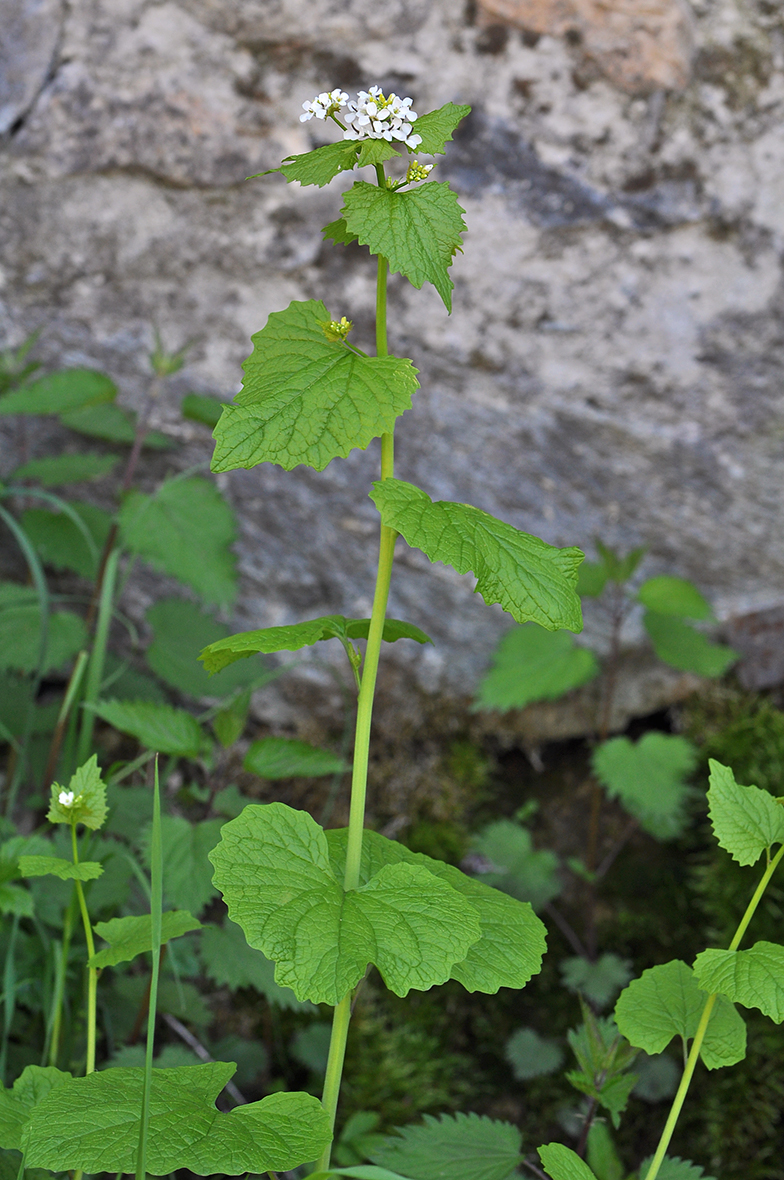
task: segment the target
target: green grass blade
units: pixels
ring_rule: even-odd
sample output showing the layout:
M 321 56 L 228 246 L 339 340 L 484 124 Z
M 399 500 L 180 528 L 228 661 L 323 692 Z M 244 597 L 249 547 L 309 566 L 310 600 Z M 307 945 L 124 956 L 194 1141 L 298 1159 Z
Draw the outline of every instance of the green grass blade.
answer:
M 149 1123 L 149 1110 L 153 1063 L 154 1039 L 157 1008 L 157 995 L 160 963 L 161 945 L 163 856 L 162 852 L 161 819 L 158 761 L 156 756 L 154 768 L 154 794 L 150 852 L 151 874 L 152 971 L 149 1002 L 145 1067 L 136 1173 L 136 1180 L 146 1180 L 146 1153 Z
M 81 765 L 89 758 L 96 715 L 92 708 L 97 702 L 103 677 L 103 671 L 113 610 L 114 594 L 120 550 L 115 548 L 107 560 L 101 592 L 95 636 L 86 681 L 83 712 L 76 759 L 77 765 Z

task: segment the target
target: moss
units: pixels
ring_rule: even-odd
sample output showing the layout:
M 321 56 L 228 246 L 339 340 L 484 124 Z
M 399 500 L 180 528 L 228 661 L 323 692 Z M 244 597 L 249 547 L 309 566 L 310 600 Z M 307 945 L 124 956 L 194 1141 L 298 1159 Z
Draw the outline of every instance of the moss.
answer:
M 694 698 L 683 708 L 681 716 L 684 733 L 698 744 L 706 761 L 711 757 L 732 767 L 739 782 L 757 785 L 776 795 L 784 793 L 784 714 L 771 697 L 721 685 L 712 688 Z

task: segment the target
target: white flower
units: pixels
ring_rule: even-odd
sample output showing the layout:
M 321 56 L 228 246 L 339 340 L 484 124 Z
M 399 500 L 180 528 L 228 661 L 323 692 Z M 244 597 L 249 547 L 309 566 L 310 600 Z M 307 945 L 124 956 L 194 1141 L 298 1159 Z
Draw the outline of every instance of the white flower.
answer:
M 61 790 L 59 794 L 58 798 L 58 802 L 61 806 L 70 807 L 74 804 L 74 791 Z
M 340 89 L 336 89 L 329 92 L 321 92 L 314 100 L 302 103 L 305 113 L 299 117 L 301 122 L 307 121 L 313 117 L 323 120 L 342 108 L 348 101 L 348 95 Z
M 393 93 L 386 97 L 379 86 L 372 86 L 369 91 L 359 91 L 356 100 L 348 101 L 344 120 L 350 125 L 344 134 L 344 139 L 355 140 L 370 138 L 400 141 L 413 150 L 422 142 L 421 136 L 415 135 L 411 124 L 417 119 L 417 113 L 411 109 L 412 101 L 411 97 L 401 98 Z

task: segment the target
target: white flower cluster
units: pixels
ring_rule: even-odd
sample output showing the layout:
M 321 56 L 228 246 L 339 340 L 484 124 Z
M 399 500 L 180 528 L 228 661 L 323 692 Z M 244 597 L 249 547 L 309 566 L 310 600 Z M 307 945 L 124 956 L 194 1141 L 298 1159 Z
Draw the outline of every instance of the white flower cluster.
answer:
M 72 806 L 74 802 L 74 792 L 65 790 L 59 792 L 58 801 L 61 806 L 68 807 Z
M 309 120 L 313 117 L 323 120 L 330 115 L 341 109 L 348 101 L 348 94 L 339 89 L 328 92 L 322 92 L 313 100 L 302 104 L 305 114 L 300 116 L 300 121 L 304 122 Z
M 393 93 L 386 97 L 378 86 L 372 86 L 369 91 L 358 91 L 357 100 L 348 101 L 345 119 L 350 126 L 344 133 L 344 139 L 355 140 L 369 138 L 401 141 L 413 151 L 422 141 L 421 136 L 414 134 L 411 124 L 417 119 L 417 113 L 411 109 L 412 99 L 399 97 Z

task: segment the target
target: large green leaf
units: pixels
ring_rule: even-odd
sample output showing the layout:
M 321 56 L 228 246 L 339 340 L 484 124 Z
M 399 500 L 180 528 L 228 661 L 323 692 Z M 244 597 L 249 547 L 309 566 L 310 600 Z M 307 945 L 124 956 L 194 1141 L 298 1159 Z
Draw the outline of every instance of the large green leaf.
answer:
M 264 995 L 268 1002 L 284 1009 L 318 1012 L 310 1003 L 299 1001 L 290 988 L 279 986 L 274 979 L 275 965 L 259 951 L 249 946 L 240 927 L 231 921 L 222 926 L 205 926 L 199 942 L 199 951 L 207 976 L 220 986 L 226 986 L 233 990 L 250 986 Z
M 696 766 L 697 750 L 686 738 L 649 731 L 635 744 L 626 737 L 614 738 L 599 745 L 591 758 L 594 772 L 612 798 L 618 798 L 628 812 L 636 818 L 644 829 L 659 839 L 671 839 L 681 832 L 686 820 L 685 808 L 690 792 L 686 779 Z
M 663 575 L 648 579 L 640 587 L 637 594 L 638 600 L 648 609 L 662 615 L 674 616 L 702 620 L 712 619 L 712 612 L 708 602 L 690 581 L 672 576 Z
M 385 865 L 404 863 L 420 866 L 450 885 L 473 906 L 480 920 L 481 938 L 471 946 L 465 959 L 453 967 L 451 975 L 468 990 L 495 994 L 500 987 L 521 988 L 539 971 L 546 944 L 546 930 L 530 906 L 464 874 L 456 868 L 422 854 L 411 852 L 401 844 L 372 831 L 364 831 L 359 882 L 367 882 Z M 333 829 L 326 833 L 334 873 L 342 880 L 345 865 L 347 829 Z
M 236 536 L 236 522 L 232 511 L 215 486 L 206 479 L 196 478 L 167 480 L 152 496 L 134 490 L 126 498 L 118 515 L 123 543 L 153 565 L 188 585 L 206 600 L 219 605 L 232 604 L 237 592 L 236 559 L 229 549 Z
M 204 740 L 201 728 L 195 718 L 184 710 L 147 701 L 129 701 L 110 700 L 96 704 L 95 711 L 100 717 L 120 731 L 134 736 L 143 746 L 161 753 L 187 757 L 196 757 L 201 752 Z
M 120 917 L 96 924 L 94 930 L 109 946 L 97 952 L 89 961 L 90 967 L 101 968 L 131 961 L 141 954 L 152 950 L 152 919 L 150 913 L 138 916 Z M 161 914 L 161 944 L 187 933 L 201 928 L 201 923 L 186 910 L 165 912 Z
M 117 393 L 115 385 L 105 374 L 91 369 L 66 369 L 51 374 L 8 394 L 0 400 L 0 415 L 17 414 L 33 414 L 37 415 L 58 414 L 92 404 L 113 401 Z
M 288 182 L 297 181 L 303 185 L 315 185 L 322 187 L 327 184 L 340 172 L 354 168 L 357 163 L 357 143 L 350 141 L 340 141 L 324 145 L 309 152 L 287 157 L 279 168 L 270 171 L 280 171 Z
M 739 657 L 739 653 L 729 647 L 712 643 L 702 634 L 679 618 L 648 610 L 644 616 L 643 622 L 656 654 L 662 661 L 679 670 L 691 672 L 707 678 L 719 678 Z
M 489 863 L 481 878 L 488 885 L 501 890 L 522 901 L 531 903 L 534 909 L 540 909 L 559 894 L 563 887 L 558 875 L 558 857 L 548 849 L 535 851 L 529 830 L 512 820 L 501 819 L 487 826 L 472 841 L 473 849 Z
M 619 1029 L 631 1044 L 651 1054 L 661 1053 L 676 1034 L 687 1041 L 694 1037 L 709 993 L 702 988 L 694 971 L 679 959 L 645 971 L 623 991 L 616 1005 L 615 1016 Z M 720 996 L 713 1008 L 700 1054 L 708 1070 L 731 1065 L 744 1059 L 746 1051 L 746 1031 L 744 1022 L 731 1003 Z
M 38 669 L 41 652 L 41 614 L 38 604 L 7 607 L 0 610 L 0 668 L 20 672 L 33 673 Z M 46 647 L 41 672 L 46 672 L 62 668 L 87 642 L 87 630 L 81 617 L 69 611 L 56 611 L 49 616 Z
M 103 865 L 97 862 L 85 861 L 75 864 L 71 861 L 57 857 L 32 855 L 19 857 L 19 870 L 22 877 L 36 877 L 52 875 L 62 880 L 78 880 L 83 881 L 94 880 L 101 876 L 104 870 Z
M 288 471 L 303 463 L 320 471 L 335 457 L 346 457 L 353 448 L 364 449 L 374 438 L 393 430 L 396 418 L 411 406 L 411 398 L 418 386 L 416 371 L 408 358 L 360 356 L 342 340 L 329 340 L 323 326 L 331 319 L 322 301 L 293 301 L 286 310 L 271 314 L 264 328 L 253 336 L 254 351 L 244 365 L 244 383 L 233 404 L 225 408 L 214 433 L 217 442 L 211 468 L 219 472 L 241 467 L 250 468 L 262 462 L 275 462 Z
M 169 904 L 198 915 L 211 899 L 216 896 L 208 854 L 219 841 L 223 820 L 207 820 L 194 824 L 180 816 L 163 816 L 161 820 L 161 832 L 164 867 L 164 895 Z M 143 834 L 141 842 L 145 862 L 149 867 L 150 861 L 149 839 L 150 831 L 149 826 Z
M 444 154 L 446 141 L 452 141 L 452 133 L 458 125 L 471 111 L 471 107 L 466 105 L 456 105 L 450 102 L 440 108 L 419 117 L 416 122 L 415 133 L 421 137 L 421 144 L 417 147 L 416 152 L 426 154 Z
M 731 950 L 709 949 L 702 952 L 695 958 L 694 971 L 701 987 L 710 992 L 715 992 L 748 1008 L 757 1008 L 776 1023 L 784 1021 L 784 946 L 761 940 L 747 950 Z
M 564 1145 L 554 1142 L 537 1148 L 544 1169 L 553 1180 L 597 1180 L 595 1174 L 581 1158 L 572 1150 Z
M 117 456 L 94 454 L 67 454 L 32 460 L 17 468 L 10 478 L 12 482 L 21 479 L 33 480 L 45 487 L 53 487 L 100 478 L 108 474 L 116 465 L 118 461 Z
M 235 661 L 260 653 L 271 653 L 297 650 L 323 640 L 338 638 L 344 641 L 367 637 L 370 619 L 348 619 L 340 615 L 330 615 L 296 624 L 267 628 L 236 634 L 209 644 L 199 655 L 207 672 L 214 674 Z M 433 642 L 418 627 L 400 620 L 386 618 L 382 637 L 385 642 L 393 642 L 402 638 L 408 638 L 420 643 Z
M 370 1153 L 370 1158 L 377 1164 L 414 1180 L 505 1180 L 515 1169 L 521 1158 L 521 1133 L 515 1126 L 472 1113 L 444 1114 L 437 1118 L 425 1114 L 423 1125 L 402 1127 L 381 1146 Z
M 456 196 L 447 183 L 427 182 L 416 188 L 397 192 L 358 180 L 345 196 L 341 215 L 349 232 L 355 234 L 360 244 L 368 246 L 372 254 L 381 255 L 388 260 L 391 271 L 403 273 L 417 289 L 427 281 L 435 286 L 447 309 L 451 312 L 451 293 L 454 285 L 448 273 L 454 254 L 461 249 L 462 234 L 466 228 Z
M 302 776 L 314 777 L 339 773 L 347 769 L 344 760 L 331 752 L 297 740 L 275 737 L 267 737 L 251 743 L 243 763 L 243 768 L 263 778 L 274 780 Z
M 571 634 L 565 631 L 550 631 L 532 623 L 519 627 L 513 627 L 504 635 L 493 656 L 491 670 L 483 677 L 478 689 L 475 708 L 505 711 L 523 707 L 537 700 L 554 700 L 595 677 L 599 671 L 599 664 L 592 652 L 576 645 Z
M 413 987 L 421 991 L 448 979 L 452 968 L 481 936 L 477 912 L 449 885 L 432 877 L 425 869 L 409 864 L 385 865 L 358 890 L 345 892 L 331 868 L 326 836 L 310 816 L 277 803 L 262 806 L 252 805 L 223 827 L 221 842 L 209 856 L 215 866 L 214 882 L 224 895 L 230 918 L 241 926 L 248 942 L 276 962 L 276 982 L 291 988 L 299 998 L 336 1005 L 363 976 L 369 962 L 377 966 L 390 989 L 403 996 Z
M 199 653 L 207 646 L 229 637 L 229 628 L 202 612 L 194 602 L 171 598 L 157 601 L 147 612 L 147 620 L 152 628 L 154 637 L 146 652 L 146 660 L 152 670 L 167 684 L 181 692 L 196 698 L 225 696 L 238 689 L 260 685 L 272 675 L 260 662 L 253 665 L 241 664 L 226 671 L 214 680 L 198 661 Z
M 45 1098 L 51 1090 L 71 1079 L 72 1075 L 52 1067 L 42 1067 L 29 1064 L 16 1079 L 11 1089 L 0 1089 L 0 1149 L 20 1149 L 23 1128 L 35 1106 Z
M 757 862 L 762 853 L 774 843 L 784 843 L 784 806 L 768 792 L 755 786 L 744 786 L 737 784 L 732 770 L 710 758 L 710 787 L 708 792 L 709 814 L 717 841 L 740 865 L 751 865 Z
M 469 505 L 444 501 L 434 502 L 421 489 L 403 481 L 387 479 L 374 483 L 371 495 L 385 524 L 401 533 L 409 545 L 421 549 L 431 561 L 441 561 L 451 565 L 460 573 L 474 572 L 477 579 L 476 589 L 488 603 L 498 603 L 520 623 L 534 621 L 551 631 L 566 627 L 577 632 L 583 627 L 580 601 L 576 593 L 577 569 L 583 558 L 582 552 L 575 548 L 558 549 Z
M 93 543 L 89 546 L 83 532 L 68 514 L 36 508 L 26 510 L 21 517 L 22 526 L 45 563 L 59 569 L 68 569 L 87 578 L 93 578 L 97 572 L 100 555 L 112 525 L 112 515 L 89 503 L 70 501 L 70 507 L 79 516 Z
M 236 1070 L 233 1063 L 214 1062 L 206 1065 L 153 1070 L 146 1166 L 154 1175 L 164 1175 L 184 1167 L 197 1175 L 257 1173 L 288 1170 L 319 1156 L 331 1137 L 328 1118 L 318 1099 L 304 1093 L 278 1093 L 223 1114 L 214 1107 L 215 1099 Z M 112 1068 L 62 1083 L 34 1108 L 23 1137 L 27 1165 L 61 1171 L 74 1169 L 89 1172 L 134 1173 L 139 1139 L 139 1122 L 144 1070 L 129 1068 Z

